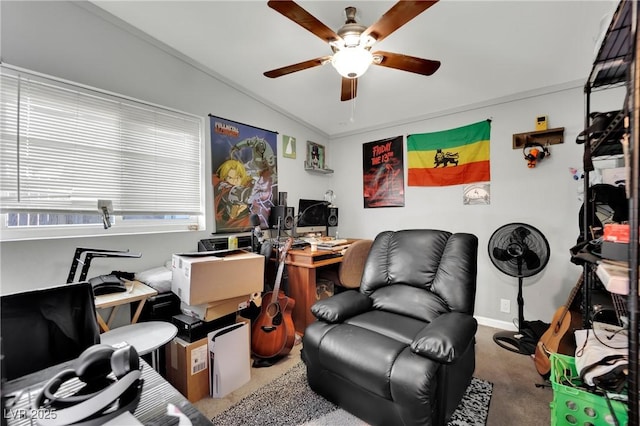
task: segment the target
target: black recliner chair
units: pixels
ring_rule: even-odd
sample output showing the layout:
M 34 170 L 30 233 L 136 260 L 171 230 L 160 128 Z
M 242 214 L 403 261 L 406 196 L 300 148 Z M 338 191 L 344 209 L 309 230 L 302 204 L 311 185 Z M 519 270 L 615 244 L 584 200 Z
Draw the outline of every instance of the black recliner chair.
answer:
M 376 425 L 444 425 L 454 412 L 471 380 L 475 365 L 475 336 L 477 323 L 473 316 L 476 288 L 478 239 L 475 235 L 434 230 L 383 231 L 376 237 L 368 256 L 359 290 L 349 290 L 317 302 L 311 307 L 317 321 L 307 327 L 303 340 L 302 358 L 306 365 L 309 385 L 317 393 L 368 423 Z

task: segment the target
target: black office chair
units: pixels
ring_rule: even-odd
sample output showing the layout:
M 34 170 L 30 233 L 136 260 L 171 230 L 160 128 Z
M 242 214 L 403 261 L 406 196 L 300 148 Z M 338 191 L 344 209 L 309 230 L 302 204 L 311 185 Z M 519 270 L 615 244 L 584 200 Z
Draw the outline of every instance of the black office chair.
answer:
M 347 289 L 352 289 L 359 288 L 360 286 L 366 260 L 368 256 L 373 240 L 365 239 L 361 239 L 353 242 L 345 251 L 340 263 L 337 268 L 322 268 L 317 271 L 317 280 L 323 279 L 328 280 L 333 283 L 335 294 Z
M 0 333 L 2 345 L 2 378 L 10 380 L 78 357 L 86 348 L 100 342 L 99 329 L 96 317 L 94 297 L 91 285 L 87 282 L 82 282 L 0 296 Z

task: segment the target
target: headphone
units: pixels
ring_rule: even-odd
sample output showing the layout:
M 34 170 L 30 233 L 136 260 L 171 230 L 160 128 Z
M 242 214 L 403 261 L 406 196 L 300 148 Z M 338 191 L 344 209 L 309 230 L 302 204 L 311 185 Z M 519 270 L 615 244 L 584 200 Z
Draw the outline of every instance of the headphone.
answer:
M 49 380 L 33 401 L 32 408 L 37 411 L 46 408 L 55 410 L 56 418 L 36 419 L 40 426 L 53 426 L 73 424 L 84 425 L 98 425 L 127 411 L 133 412 L 137 406 L 142 389 L 141 373 L 138 354 L 134 347 L 128 345 L 123 347 L 117 348 L 104 344 L 96 344 L 86 349 L 75 362 L 75 367 L 62 371 Z M 70 396 L 61 396 L 55 395 L 63 384 L 75 378 L 86 384 Z M 105 413 L 117 400 L 119 405 L 115 410 Z M 110 373 L 116 376 L 116 381 L 108 377 Z
M 545 157 L 550 156 L 549 148 L 537 142 L 527 142 L 523 147 L 523 152 L 524 158 L 528 163 L 528 167 L 531 168 L 535 167 L 537 162 L 543 160 Z

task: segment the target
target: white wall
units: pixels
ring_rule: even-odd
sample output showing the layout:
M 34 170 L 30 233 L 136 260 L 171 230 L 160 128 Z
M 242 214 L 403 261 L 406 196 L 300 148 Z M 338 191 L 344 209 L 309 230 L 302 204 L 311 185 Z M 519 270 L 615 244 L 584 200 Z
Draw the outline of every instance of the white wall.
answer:
M 574 142 L 583 125 L 584 98 L 580 84 L 520 95 L 395 126 L 329 140 L 322 132 L 304 126 L 181 59 L 181 55 L 167 48 L 162 49 L 142 35 L 115 20 L 105 20 L 90 7 L 83 7 L 67 2 L 4 2 L 0 3 L 1 32 L 0 53 L 3 62 L 167 106 L 206 117 L 209 113 L 297 137 L 299 158 L 292 160 L 278 155 L 280 190 L 289 192 L 289 204 L 296 204 L 298 198 L 321 198 L 327 188 L 334 189 L 340 211 L 340 236 L 373 238 L 380 231 L 389 229 L 432 228 L 474 233 L 480 238 L 476 314 L 500 325 L 509 325 L 517 313 L 517 280 L 498 271 L 488 259 L 487 243 L 494 230 L 507 223 L 524 222 L 536 226 L 550 241 L 552 258 L 544 272 L 524 281 L 525 319 L 549 321 L 557 308 L 564 303 L 580 272 L 579 268 L 569 262 L 569 248 L 575 243 L 578 233 L 577 217 L 580 204 L 577 197 L 578 185 L 572 179 L 569 167 L 581 168 L 582 148 Z M 487 119 L 492 118 L 491 149 L 491 205 L 462 206 L 462 186 L 432 188 L 406 187 L 405 208 L 364 209 L 362 197 L 362 144 L 392 136 L 443 130 Z M 160 265 L 175 251 L 195 250 L 197 241 L 213 233 L 212 189 L 207 178 L 207 229 L 199 232 L 13 242 L 0 243 L 0 292 L 5 293 L 65 282 L 75 247 L 124 248 L 144 254 L 140 260 L 96 261 L 90 272 L 97 275 L 114 269 L 136 271 Z M 565 127 L 565 144 L 551 146 L 551 155 L 534 169 L 528 169 L 521 150 L 512 150 L 512 134 L 533 130 L 535 116 L 548 114 L 550 127 Z M 334 175 L 314 175 L 302 170 L 306 140 L 327 144 L 329 165 L 336 171 Z M 593 109 L 607 110 L 620 108 L 622 101 L 618 95 L 604 94 Z M 500 298 L 511 299 L 511 314 L 499 313 Z M 207 122 L 206 147 L 207 173 L 210 177 L 209 126 Z

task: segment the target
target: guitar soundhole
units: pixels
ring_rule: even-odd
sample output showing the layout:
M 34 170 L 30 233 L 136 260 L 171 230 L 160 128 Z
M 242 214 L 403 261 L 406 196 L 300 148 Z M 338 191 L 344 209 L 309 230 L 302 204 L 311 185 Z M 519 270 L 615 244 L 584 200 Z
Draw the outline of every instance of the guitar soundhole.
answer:
M 275 303 L 271 303 L 267 308 L 266 312 L 268 316 L 272 318 L 272 324 L 277 326 L 281 324 L 282 324 L 282 315 L 279 304 Z

